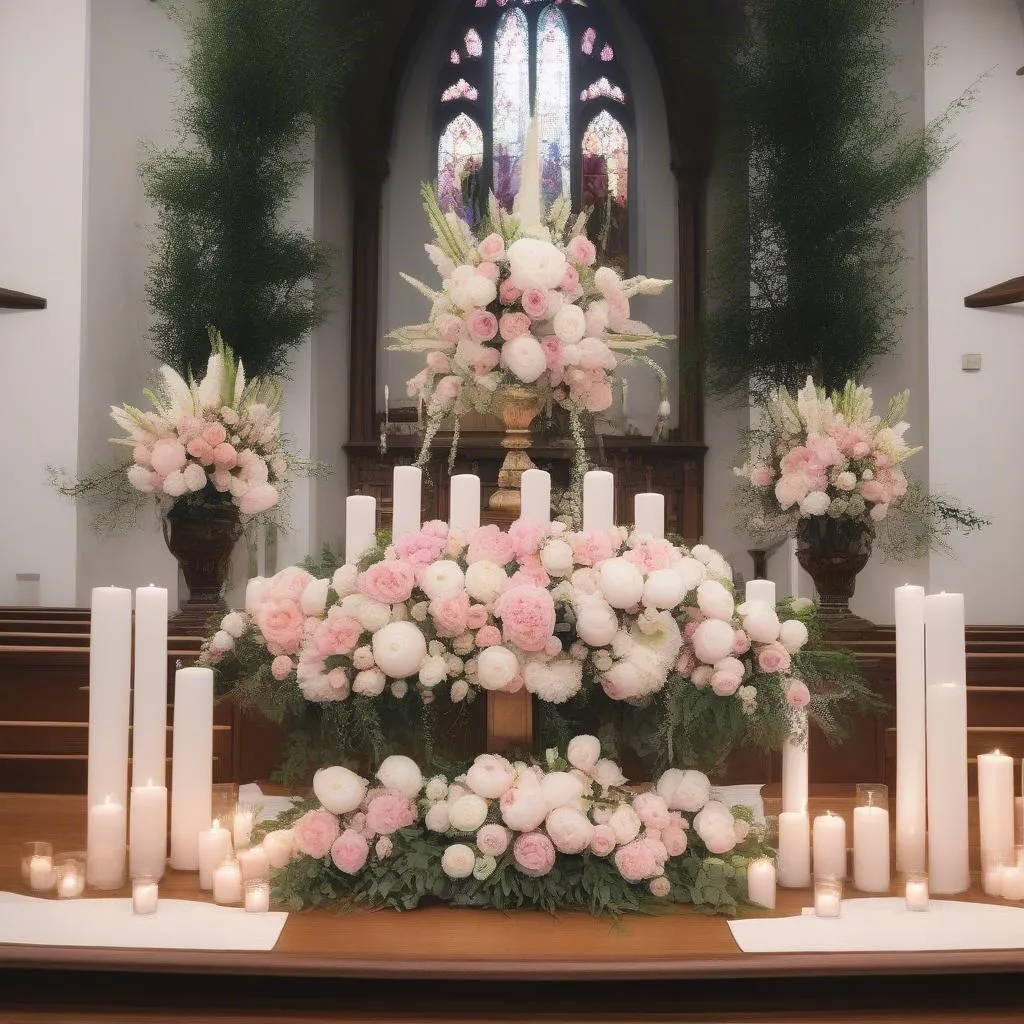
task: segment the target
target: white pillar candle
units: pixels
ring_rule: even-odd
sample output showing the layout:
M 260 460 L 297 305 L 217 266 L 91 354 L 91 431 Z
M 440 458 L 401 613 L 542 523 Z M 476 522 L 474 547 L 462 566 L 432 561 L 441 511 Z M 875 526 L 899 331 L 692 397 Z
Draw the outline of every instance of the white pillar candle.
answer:
M 236 861 L 228 860 L 216 867 L 213 873 L 213 897 L 215 902 L 219 904 L 232 904 L 242 902 L 242 883 L 239 865 Z
M 895 589 L 896 700 L 897 744 L 896 773 L 896 866 L 900 872 L 919 872 L 924 870 L 926 859 L 926 771 L 924 587 L 905 585 Z
M 521 479 L 521 518 L 526 522 L 542 524 L 550 524 L 551 514 L 551 478 L 548 472 L 533 468 L 523 472 Z
M 208 890 L 213 888 L 215 869 L 227 861 L 232 852 L 230 832 L 221 826 L 219 820 L 214 818 L 212 827 L 201 831 L 197 837 L 199 881 L 199 889 Z
M 135 590 L 135 621 L 132 744 L 132 785 L 164 785 L 167 750 L 168 596 L 167 589 L 150 585 Z
M 905 889 L 905 901 L 907 909 L 914 911 L 927 911 L 929 903 L 929 892 L 927 875 L 914 875 L 907 879 Z
M 773 581 L 765 579 L 756 579 L 745 582 L 745 602 L 757 601 L 764 602 L 774 609 L 777 603 L 776 592 L 776 586 Z
M 262 575 L 249 579 L 246 586 L 246 591 L 244 601 L 244 606 L 247 613 L 252 615 L 259 604 L 264 589 L 267 581 Z
M 294 851 L 293 833 L 291 829 L 270 831 L 264 838 L 262 845 L 267 854 L 270 866 L 275 869 L 280 869 L 286 866 L 290 861 Z
M 989 754 L 979 755 L 977 759 L 980 838 L 980 853 L 982 865 L 1000 860 L 1009 862 L 1014 852 L 1014 784 L 1013 758 L 996 751 Z
M 34 891 L 48 891 L 54 887 L 55 875 L 52 856 L 37 854 L 31 857 L 29 864 L 29 880 L 30 888 Z
M 245 885 L 244 908 L 246 912 L 255 913 L 264 913 L 269 910 L 270 896 L 270 883 L 264 880 L 249 883 Z
M 158 881 L 163 877 L 167 855 L 167 789 L 162 785 L 153 785 L 150 779 L 148 785 L 132 787 L 130 798 L 130 827 L 129 864 L 131 877 L 148 876 Z
M 248 847 L 251 841 L 251 834 L 255 819 L 254 810 L 250 805 L 240 804 L 235 808 L 232 820 L 232 838 L 235 849 L 239 850 Z
M 789 812 L 806 812 L 808 800 L 808 787 L 809 731 L 806 711 L 801 709 L 793 713 L 793 727 L 790 738 L 783 746 L 782 755 L 782 810 Z
M 267 852 L 262 845 L 238 850 L 236 854 L 243 882 L 268 878 L 270 873 L 270 860 Z
M 611 530 L 614 526 L 614 475 L 606 471 L 591 471 L 584 474 L 583 489 L 583 530 Z
M 634 523 L 636 531 L 659 539 L 665 537 L 665 499 L 663 494 L 650 492 L 636 494 L 634 501 Z
M 779 816 L 778 866 L 777 870 L 778 884 L 788 888 L 806 888 L 811 882 L 810 842 L 810 827 L 807 812 L 784 811 Z
M 943 593 L 926 596 L 924 600 L 925 609 L 927 682 L 953 682 L 966 686 L 965 604 L 963 593 Z
M 103 889 L 116 889 L 125 884 L 125 867 L 127 814 L 125 807 L 108 796 L 103 802 L 89 808 L 88 815 L 87 881 L 92 886 Z
M 828 813 L 814 817 L 813 828 L 813 869 L 815 876 L 829 876 L 840 879 L 846 878 L 847 868 L 846 827 L 845 819 L 841 816 Z
M 1002 866 L 1001 871 L 1000 890 L 999 894 L 1005 899 L 1015 901 L 1024 900 L 1024 867 L 1018 866 Z
M 122 865 L 113 888 L 123 884 L 123 860 L 127 841 L 125 807 L 127 800 L 131 682 L 132 607 L 130 591 L 124 588 L 105 587 L 92 589 L 89 667 L 89 710 L 87 788 L 88 823 L 87 850 L 90 854 L 87 870 L 88 882 L 108 888 L 114 880 L 111 859 L 116 848 L 120 850 Z M 103 883 L 94 879 L 92 851 L 98 837 L 94 836 L 92 809 L 105 802 L 120 806 L 122 831 L 119 837 L 110 832 L 115 820 L 108 813 L 95 820 L 103 822 L 103 851 L 96 862 L 103 865 Z
M 345 549 L 345 562 L 349 565 L 356 565 L 364 554 L 376 545 L 376 501 L 374 497 L 366 495 L 352 495 L 346 498 Z
M 936 683 L 931 682 L 932 667 L 929 662 L 926 692 L 927 734 L 928 858 L 931 891 L 937 894 L 952 894 L 966 891 L 970 884 L 968 845 L 967 730 L 966 725 L 967 703 L 965 686 L 954 682 Z
M 890 886 L 890 863 L 889 814 L 887 808 L 872 806 L 860 806 L 853 809 L 853 883 L 855 888 L 863 892 L 876 893 L 888 893 Z
M 171 806 L 171 836 L 170 861 L 173 869 L 197 871 L 199 865 L 198 834 L 209 827 L 212 808 L 213 674 L 211 669 L 191 667 L 178 670 L 175 679 Z
M 132 903 L 133 913 L 139 915 L 147 915 L 156 913 L 158 906 L 158 884 L 155 880 L 139 878 L 134 880 L 132 890 Z
M 769 858 L 760 858 L 749 861 L 747 867 L 747 884 L 748 898 L 751 903 L 769 909 L 775 909 L 776 901 L 776 888 L 777 884 L 775 863 Z
M 449 484 L 449 527 L 466 535 L 480 527 L 481 499 L 481 480 L 476 474 L 457 474 L 450 477 Z M 525 514 L 526 496 L 526 482 L 524 473 L 523 488 L 523 506 Z
M 402 537 L 419 531 L 421 524 L 421 500 L 422 472 L 419 468 L 411 466 L 395 466 L 393 473 L 393 499 L 392 542 L 397 543 Z

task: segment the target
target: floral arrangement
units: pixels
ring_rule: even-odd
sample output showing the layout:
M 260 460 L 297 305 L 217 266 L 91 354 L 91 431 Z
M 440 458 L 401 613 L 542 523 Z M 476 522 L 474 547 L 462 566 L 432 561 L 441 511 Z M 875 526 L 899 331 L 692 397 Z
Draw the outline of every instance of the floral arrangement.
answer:
M 333 903 L 409 910 L 432 898 L 452 905 L 507 909 L 526 906 L 549 911 L 575 907 L 597 914 L 643 910 L 659 904 L 691 904 L 730 913 L 747 900 L 745 867 L 749 859 L 766 854 L 764 829 L 754 823 L 749 807 L 730 808 L 712 799 L 709 778 L 698 771 L 668 770 L 647 792 L 630 790 L 617 763 L 601 755 L 600 741 L 592 735 L 578 735 L 569 742 L 564 755 L 550 748 L 543 761 L 512 761 L 490 753 L 477 756 L 466 771 L 425 777 L 417 763 L 405 755 L 391 755 L 378 767 L 375 784 L 340 765 L 319 770 L 312 781 L 315 798 L 290 812 L 262 841 L 274 868 L 274 897 L 296 909 Z
M 633 718 L 640 743 L 657 745 L 656 763 L 717 766 L 734 742 L 778 746 L 790 733 L 794 710 L 810 705 L 829 728 L 836 723 L 835 709 L 856 694 L 856 684 L 826 671 L 833 655 L 805 652 L 814 612 L 810 602 L 735 603 L 728 564 L 705 544 L 689 549 L 630 530 L 571 531 L 563 523 L 535 524 L 518 521 L 507 532 L 489 524 L 464 535 L 441 522 L 428 522 L 417 532 L 368 553 L 361 562 L 321 576 L 293 566 L 249 590 L 248 608 L 229 613 L 203 648 L 202 662 L 216 667 L 220 692 L 231 692 L 240 703 L 298 723 L 286 774 L 295 776 L 317 763 L 352 760 L 369 748 L 376 761 L 395 749 L 394 715 L 404 716 L 410 735 L 422 733 L 440 697 L 453 706 L 471 702 L 482 691 L 530 691 L 545 707 L 549 740 L 561 743 L 586 710 L 627 735 Z
M 825 518 L 852 524 L 872 534 L 882 526 L 885 550 L 891 555 L 921 555 L 956 526 L 968 531 L 986 522 L 950 500 L 930 496 L 907 479 L 902 463 L 923 449 L 910 446 L 904 438 L 910 424 L 902 420 L 909 400 L 908 390 L 891 397 L 883 416 L 874 412 L 872 390 L 848 380 L 843 390 L 828 394 L 810 378 L 794 397 L 784 387 L 773 390 L 763 408 L 763 427 L 750 431 L 742 456 L 745 462 L 734 471 L 742 481 L 738 495 L 740 511 L 750 532 L 760 539 L 770 541 L 794 534 L 802 520 Z
M 430 443 L 445 418 L 499 410 L 503 394 L 508 388 L 526 389 L 543 409 L 558 406 L 567 410 L 579 451 L 585 450 L 582 417 L 611 407 L 614 370 L 624 360 L 640 361 L 658 375 L 662 391 L 658 432 L 670 413 L 664 371 L 644 352 L 668 338 L 631 318 L 630 300 L 635 296 L 659 294 L 670 282 L 638 276 L 623 280 L 615 269 L 595 266 L 596 248 L 585 234 L 585 214 L 570 222 L 570 204 L 564 197 L 556 201 L 544 217 L 532 218 L 521 212 L 509 214 L 491 194 L 488 215 L 476 232 L 454 212 L 443 213 L 432 186 L 423 186 L 424 207 L 436 236 L 425 248 L 443 280 L 439 291 L 405 274 L 401 275 L 432 303 L 429 321 L 392 332 L 395 349 L 426 353 L 426 366 L 408 382 L 408 393 L 424 402 L 426 427 L 418 464 L 428 461 Z

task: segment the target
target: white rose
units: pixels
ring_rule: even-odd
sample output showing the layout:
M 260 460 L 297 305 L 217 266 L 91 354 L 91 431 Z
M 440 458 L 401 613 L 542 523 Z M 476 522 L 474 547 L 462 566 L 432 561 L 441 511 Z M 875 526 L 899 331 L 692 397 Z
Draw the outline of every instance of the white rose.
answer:
M 426 784 L 424 788 L 424 795 L 427 800 L 434 802 L 445 799 L 448 792 L 448 786 L 447 781 L 444 776 L 437 775 L 431 778 Z
M 454 561 L 441 559 L 423 569 L 419 578 L 419 586 L 431 600 L 441 600 L 456 596 L 465 588 L 465 576 L 460 566 Z
M 693 827 L 707 847 L 709 852 L 716 855 L 727 853 L 735 847 L 737 841 L 732 814 L 724 804 L 711 800 L 694 818 Z
M 593 770 L 600 756 L 601 746 L 599 739 L 595 736 L 587 734 L 583 734 L 572 738 L 568 743 L 566 756 L 568 761 L 575 768 L 585 772 Z
M 497 867 L 497 862 L 494 856 L 486 854 L 476 858 L 473 870 L 473 877 L 478 880 L 485 880 L 491 876 Z
M 605 560 L 600 566 L 599 581 L 601 590 L 610 607 L 618 609 L 627 609 L 639 604 L 643 596 L 644 582 L 641 573 L 633 563 L 620 557 Z
M 447 677 L 448 671 L 447 660 L 442 656 L 430 655 L 421 664 L 418 677 L 421 685 L 429 690 L 437 685 Z
M 221 629 L 233 637 L 237 639 L 244 633 L 247 623 L 243 615 L 236 611 L 232 611 L 223 617 L 221 624 Z
M 472 305 L 480 307 L 485 307 L 491 304 L 497 297 L 497 288 L 494 282 L 481 274 L 474 274 L 468 278 L 465 285 L 467 293 Z
M 540 553 L 540 559 L 544 568 L 551 576 L 564 577 L 571 573 L 573 566 L 573 550 L 567 542 L 559 539 L 554 539 L 545 544 Z
M 856 474 L 849 471 L 845 471 L 838 474 L 835 481 L 835 485 L 839 490 L 850 491 L 855 489 L 857 482 Z
M 580 854 L 589 847 L 594 827 L 587 817 L 579 810 L 573 807 L 562 806 L 551 811 L 545 821 L 545 828 L 556 849 L 565 854 Z
M 377 771 L 376 777 L 385 787 L 399 791 L 403 795 L 410 799 L 417 797 L 423 785 L 423 779 L 421 771 L 415 761 L 405 755 L 390 755 L 382 762 Z
M 724 585 L 715 580 L 707 580 L 698 586 L 697 591 L 698 606 L 703 613 L 709 617 L 714 619 L 731 621 L 735 607 L 733 596 Z
M 379 696 L 383 691 L 386 684 L 386 677 L 378 667 L 358 672 L 353 680 L 352 689 L 353 693 L 365 696 Z
M 720 661 L 731 654 L 735 638 L 735 631 L 730 623 L 719 619 L 708 619 L 698 624 L 691 640 L 696 657 L 702 662 L 711 665 Z
M 808 631 L 806 626 L 801 620 L 791 619 L 781 623 L 778 640 L 790 655 L 796 653 L 808 642 Z
M 664 799 L 670 810 L 683 811 L 691 813 L 699 810 L 710 800 L 711 784 L 707 776 L 696 770 L 683 770 L 672 768 L 664 772 L 656 782 L 656 792 Z
M 208 480 L 206 471 L 202 465 L 194 462 L 189 462 L 182 471 L 184 481 L 189 491 L 195 492 L 204 489 Z
M 465 574 L 465 588 L 470 597 L 481 604 L 490 605 L 495 601 L 508 581 L 508 577 L 503 567 L 489 561 L 479 561 L 469 566 Z
M 325 809 L 335 814 L 344 814 L 355 810 L 363 800 L 367 786 L 367 781 L 343 766 L 334 766 L 321 769 L 316 772 L 313 779 L 313 789 L 315 795 Z
M 620 804 L 613 812 L 608 822 L 615 834 L 616 840 L 620 846 L 630 842 L 636 838 L 640 831 L 642 824 L 639 817 L 629 804 Z
M 478 755 L 466 776 L 466 783 L 475 794 L 488 799 L 498 799 L 511 788 L 514 782 L 514 773 L 511 765 L 505 758 L 498 755 Z
M 426 642 L 422 632 L 415 624 L 407 621 L 388 623 L 372 635 L 372 649 L 375 662 L 382 671 L 392 678 L 403 678 L 416 674 L 427 655 Z
M 617 615 L 605 601 L 599 598 L 591 598 L 584 601 L 578 606 L 576 628 L 578 636 L 591 647 L 602 647 L 612 642 L 619 630 L 619 623 Z
M 517 240 L 508 247 L 507 254 L 512 282 L 518 288 L 523 290 L 532 286 L 546 290 L 559 287 L 565 274 L 566 258 L 563 252 L 548 241 L 526 237 Z
M 332 586 L 340 598 L 344 598 L 356 592 L 357 588 L 358 570 L 355 565 L 346 565 L 339 568 L 334 574 L 332 580 Z
M 424 820 L 425 827 L 430 831 L 440 833 L 448 832 L 449 826 L 449 811 L 448 804 L 444 802 L 439 802 L 433 804 L 427 811 Z
M 648 575 L 644 584 L 643 597 L 643 605 L 661 609 L 673 608 L 681 603 L 687 592 L 685 585 L 679 573 L 672 568 L 654 570 Z
M 779 638 L 781 625 L 776 611 L 765 602 L 757 601 L 747 602 L 747 606 L 743 620 L 743 628 L 752 641 L 763 643 L 771 643 Z
M 517 832 L 529 832 L 540 826 L 549 811 L 539 786 L 524 786 L 520 785 L 503 794 L 500 807 L 502 819 L 506 826 Z
M 331 581 L 327 579 L 311 581 L 304 589 L 300 598 L 300 606 L 305 616 L 322 616 L 325 610 L 328 593 Z
M 582 793 L 581 783 L 572 775 L 566 772 L 549 772 L 542 778 L 540 785 L 540 791 L 549 811 L 559 807 L 571 804 L 578 800 Z
M 562 342 L 568 344 L 578 343 L 584 336 L 586 332 L 586 317 L 582 309 L 574 304 L 562 306 L 554 318 L 553 325 L 555 333 Z
M 600 758 L 591 773 L 596 783 L 605 788 L 621 786 L 626 782 L 626 778 L 623 774 L 618 764 L 607 758 Z
M 447 876 L 453 879 L 461 879 L 469 877 L 473 872 L 476 860 L 475 852 L 470 846 L 463 844 L 453 844 L 446 849 L 442 858 L 442 869 Z
M 497 645 L 483 649 L 477 659 L 477 674 L 479 685 L 486 690 L 502 690 L 520 674 L 520 666 L 515 654 L 507 648 Z
M 831 500 L 826 492 L 820 491 L 812 491 L 801 500 L 799 504 L 801 514 L 807 516 L 816 516 L 825 514 L 828 510 Z
M 503 344 L 501 351 L 501 365 L 521 381 L 528 384 L 536 381 L 546 372 L 547 364 L 545 352 L 536 338 L 531 335 L 522 335 Z

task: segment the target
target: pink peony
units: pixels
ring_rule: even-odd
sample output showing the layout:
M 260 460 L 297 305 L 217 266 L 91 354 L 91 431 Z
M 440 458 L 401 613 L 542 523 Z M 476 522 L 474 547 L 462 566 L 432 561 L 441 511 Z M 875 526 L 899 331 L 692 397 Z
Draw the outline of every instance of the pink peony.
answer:
M 503 826 L 496 824 L 486 824 L 479 829 L 476 836 L 476 845 L 482 854 L 498 857 L 502 855 L 508 847 L 509 837 L 508 831 Z
M 264 596 L 270 595 L 289 599 L 298 602 L 303 592 L 314 577 L 303 569 L 297 566 L 290 566 L 274 575 L 264 584 L 262 592 Z
M 482 561 L 489 561 L 502 566 L 514 560 L 514 546 L 507 534 L 494 524 L 490 524 L 478 528 L 470 534 L 466 560 L 469 565 Z
M 566 252 L 569 258 L 575 262 L 590 267 L 596 260 L 596 249 L 593 243 L 584 235 L 574 235 L 566 247 Z
M 150 458 L 153 470 L 163 477 L 177 470 L 181 470 L 187 459 L 186 449 L 181 443 L 172 439 L 162 438 L 154 443 Z
M 434 393 L 434 398 L 439 401 L 444 402 L 454 401 L 461 393 L 462 387 L 462 381 L 458 376 L 450 375 L 441 378 L 436 385 Z
M 196 459 L 205 466 L 210 465 L 214 460 L 214 449 L 201 437 L 190 440 L 186 448 L 189 455 Z
M 232 445 L 226 442 L 223 442 L 214 448 L 212 455 L 214 464 L 218 469 L 225 470 L 231 470 L 237 465 L 237 451 Z
M 791 656 L 779 642 L 773 642 L 766 645 L 759 650 L 757 655 L 759 668 L 766 673 L 775 673 L 787 671 L 791 664 Z
M 375 564 L 359 575 L 358 584 L 359 592 L 372 600 L 391 605 L 405 602 L 410 598 L 416 579 L 415 568 L 410 560 L 386 560 Z
M 470 608 L 470 599 L 467 592 L 463 591 L 451 597 L 432 600 L 429 605 L 429 612 L 439 636 L 449 638 L 458 636 L 466 630 L 468 615 Z
M 766 487 L 771 485 L 774 479 L 771 469 L 765 466 L 756 466 L 750 472 L 750 481 L 752 486 L 757 487 Z
M 741 678 L 732 672 L 717 670 L 711 675 L 711 688 L 716 695 L 722 697 L 728 697 L 733 695 L 739 687 L 741 683 Z
M 466 628 L 470 630 L 478 630 L 483 628 L 487 624 L 488 614 L 487 608 L 484 605 L 476 604 L 470 606 L 466 616 Z
M 661 841 L 664 845 L 667 852 L 670 857 L 681 856 L 687 850 L 687 837 L 685 832 L 681 825 L 671 824 L 662 830 L 661 835 Z
M 366 863 L 369 852 L 369 845 L 367 838 L 353 828 L 348 828 L 335 841 L 330 849 L 332 859 L 336 867 L 345 874 L 353 875 L 359 872 Z
M 636 565 L 645 574 L 671 567 L 677 559 L 677 552 L 671 542 L 656 538 L 640 544 L 624 553 L 622 557 Z
M 427 368 L 433 373 L 448 373 L 451 368 L 451 363 L 449 357 L 443 353 L 438 351 L 433 351 L 428 354 L 426 360 Z
M 515 556 L 521 562 L 525 561 L 528 557 L 536 555 L 543 539 L 547 536 L 549 529 L 548 524 L 534 523 L 519 519 L 512 523 L 508 531 L 508 535 L 513 544 Z
M 400 829 L 412 825 L 417 819 L 416 809 L 409 799 L 397 793 L 385 793 L 374 798 L 368 803 L 366 813 L 366 828 L 376 834 L 388 835 Z
M 498 321 L 494 314 L 484 309 L 475 309 L 467 317 L 466 322 L 469 335 L 475 340 L 482 342 L 490 341 L 498 334 Z
M 302 641 L 305 619 L 297 601 L 272 595 L 263 595 L 254 617 L 256 624 L 264 638 L 269 652 L 274 655 L 296 654 Z
M 549 577 L 542 565 L 535 561 L 520 568 L 509 580 L 508 588 L 522 586 L 532 586 L 546 589 L 550 583 Z
M 501 595 L 495 603 L 495 614 L 501 621 L 504 638 L 527 652 L 538 652 L 544 650 L 548 640 L 553 634 L 556 621 L 554 602 L 549 592 L 541 587 L 525 585 L 510 588 Z
M 588 411 L 596 413 L 604 411 L 611 407 L 613 400 L 611 389 L 606 380 L 601 380 L 593 383 L 586 398 L 585 406 Z
M 749 637 L 745 631 L 741 629 L 737 629 L 735 633 L 735 637 L 732 650 L 733 655 L 742 655 L 750 650 L 751 642 Z
M 549 305 L 547 293 L 543 289 L 535 287 L 528 287 L 523 292 L 521 299 L 524 311 L 531 320 L 542 320 L 547 317 Z
M 513 857 L 519 870 L 532 877 L 539 877 L 548 874 L 554 865 L 556 857 L 555 847 L 547 836 L 540 832 L 531 832 L 519 836 L 513 846 Z
M 531 320 L 525 313 L 515 312 L 508 312 L 502 315 L 499 324 L 500 335 L 504 341 L 510 341 L 530 332 Z
M 890 499 L 882 482 L 876 478 L 862 482 L 861 493 L 865 501 L 878 502 L 885 502 Z
M 632 805 L 644 826 L 648 828 L 665 829 L 669 824 L 669 809 L 664 799 L 655 792 L 644 792 L 633 798 Z
M 268 483 L 260 483 L 252 486 L 241 497 L 238 502 L 240 511 L 246 515 L 256 515 L 269 510 L 277 504 L 279 495 L 277 489 Z
M 202 432 L 202 437 L 211 448 L 215 448 L 226 441 L 227 433 L 224 427 L 221 423 L 216 422 L 206 425 Z
M 328 854 L 339 835 L 340 830 L 337 816 L 322 808 L 311 810 L 295 821 L 292 827 L 295 847 L 301 852 L 311 857 L 322 858 Z
M 353 617 L 341 613 L 339 606 L 333 606 L 331 612 L 338 610 L 336 614 L 328 614 L 328 617 L 315 626 L 312 643 L 317 654 L 322 659 L 332 656 L 349 654 L 354 650 L 363 631 L 361 624 Z
M 428 566 L 438 559 L 445 548 L 447 542 L 444 538 L 425 532 L 422 528 L 419 532 L 406 535 L 400 539 L 396 547 L 399 558 L 410 563 L 414 566 Z
M 616 661 L 600 680 L 602 688 L 608 697 L 613 700 L 626 700 L 642 696 L 646 690 L 644 681 L 635 665 L 627 661 Z
M 501 633 L 496 626 L 488 625 L 483 627 L 476 633 L 475 642 L 478 647 L 483 648 L 500 645 L 502 641 Z
M 478 375 L 482 376 L 488 373 L 496 367 L 500 361 L 500 354 L 495 348 L 488 348 L 483 350 L 473 362 L 472 367 L 474 372 Z
M 437 323 L 437 331 L 440 338 L 450 346 L 454 347 L 462 335 L 463 331 L 464 323 L 462 319 L 452 314 L 444 314 L 439 319 Z
M 274 678 L 278 681 L 283 681 L 292 671 L 294 667 L 292 660 L 283 654 L 275 657 L 271 665 L 271 671 Z
M 567 538 L 573 550 L 575 564 L 586 566 L 594 566 L 603 561 L 612 557 L 617 549 L 618 544 L 609 532 L 597 530 L 591 530 L 569 534 Z
M 807 707 L 810 701 L 810 694 L 808 688 L 804 682 L 796 679 L 789 681 L 786 691 L 786 697 L 787 701 L 791 707 L 798 710 Z
M 834 438 L 828 435 L 812 434 L 807 437 L 807 448 L 817 462 L 826 467 L 839 464 L 845 461 L 838 444 Z
M 614 831 L 609 824 L 600 824 L 595 826 L 594 830 L 591 836 L 590 849 L 596 856 L 603 857 L 609 855 L 615 848 L 617 843 Z
M 639 882 L 652 877 L 660 873 L 661 868 L 656 859 L 651 844 L 642 839 L 637 839 L 619 848 L 616 852 L 614 857 L 615 865 L 624 879 L 630 882 Z
M 509 306 L 518 301 L 522 294 L 520 290 L 514 285 L 510 279 L 506 279 L 499 287 L 499 301 L 504 306 Z

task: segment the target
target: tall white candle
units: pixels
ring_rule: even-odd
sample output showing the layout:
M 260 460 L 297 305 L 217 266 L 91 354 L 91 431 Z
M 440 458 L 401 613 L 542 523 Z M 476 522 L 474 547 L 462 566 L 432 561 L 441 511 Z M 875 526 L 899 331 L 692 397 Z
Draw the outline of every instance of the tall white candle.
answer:
M 790 888 L 803 888 L 811 884 L 810 832 L 809 819 L 806 812 L 783 811 L 779 816 L 778 864 L 777 875 L 779 885 Z
M 86 873 L 88 883 L 96 888 L 107 889 L 120 888 L 125 882 L 126 831 L 127 819 L 125 807 L 108 796 L 103 802 L 89 808 L 88 815 L 88 828 L 89 842 L 87 850 Z
M 634 523 L 637 532 L 657 538 L 664 538 L 665 532 L 665 499 L 663 494 L 651 492 L 637 493 L 634 499 Z
M 890 833 L 889 814 L 887 808 L 874 806 L 857 806 L 853 812 L 853 884 L 859 891 L 874 893 L 888 893 L 890 885 Z
M 549 472 L 533 468 L 523 472 L 521 479 L 521 518 L 526 522 L 542 524 L 549 524 L 551 516 L 551 479 Z
M 931 891 L 937 894 L 951 894 L 966 891 L 969 886 L 968 830 L 967 738 L 966 717 L 967 703 L 965 686 L 954 682 L 932 683 L 932 668 L 929 661 L 926 694 L 927 730 L 928 857 Z
M 480 526 L 481 498 L 481 487 L 480 478 L 474 474 L 457 474 L 450 477 L 449 486 L 449 513 L 448 522 L 451 529 L 467 534 Z M 524 501 L 525 499 L 525 482 L 524 484 Z
M 345 551 L 345 564 L 352 565 L 357 564 L 364 553 L 375 546 L 376 530 L 376 501 L 374 497 L 366 495 L 351 495 L 346 498 Z
M 87 838 L 87 878 L 92 885 L 104 884 L 93 879 L 92 864 L 107 864 L 112 846 L 120 849 L 122 876 L 127 842 L 125 807 L 127 800 L 131 682 L 132 607 L 130 590 L 116 587 L 93 588 L 91 607 L 89 669 L 89 721 L 88 736 L 87 803 L 89 810 Z M 109 831 L 113 819 L 100 815 L 95 822 L 103 822 L 104 855 L 97 861 L 91 855 L 98 837 L 94 834 L 94 819 L 91 810 L 105 803 L 121 806 L 120 836 Z M 108 868 L 103 868 L 103 877 L 108 884 L 111 877 Z
M 197 870 L 199 865 L 198 852 L 198 834 L 209 827 L 212 810 L 213 673 L 211 669 L 191 667 L 177 670 L 175 681 L 171 807 L 171 867 L 180 870 Z
M 148 876 L 158 881 L 163 877 L 166 862 L 168 833 L 167 822 L 167 789 L 162 785 L 153 785 L 150 779 L 148 785 L 132 787 L 130 801 L 130 820 L 129 869 L 132 878 Z
M 774 909 L 776 904 L 776 891 L 777 883 L 775 863 L 769 858 L 758 858 L 748 862 L 747 869 L 747 882 L 748 898 L 751 903 L 770 909 Z
M 926 768 L 924 588 L 905 584 L 895 589 L 895 606 L 897 758 L 896 809 L 896 866 L 900 872 L 922 872 L 926 862 Z
M 1014 797 L 1013 758 L 996 751 L 989 754 L 979 755 L 977 759 L 981 862 L 983 866 L 1001 861 L 1009 864 L 1014 854 Z
M 135 629 L 132 742 L 132 785 L 164 785 L 167 751 L 168 595 L 166 589 L 150 585 L 135 590 Z
M 808 793 L 809 732 L 806 711 L 801 709 L 794 713 L 794 726 L 789 740 L 784 744 L 782 752 L 782 789 L 783 811 L 794 812 L 803 812 L 807 811 Z
M 952 682 L 966 686 L 965 608 L 963 593 L 944 593 L 928 595 L 924 598 L 924 609 L 926 628 L 926 648 L 927 682 Z
M 614 476 L 611 472 L 594 470 L 584 474 L 583 491 L 583 530 L 611 530 L 614 526 Z
M 815 817 L 813 824 L 813 869 L 815 876 L 826 876 L 841 879 L 846 877 L 847 869 L 846 825 L 844 817 L 829 812 Z
M 393 473 L 393 514 L 392 537 L 393 543 L 397 543 L 402 537 L 419 531 L 421 524 L 421 502 L 422 472 L 419 468 L 411 466 L 395 466 Z
M 232 852 L 231 833 L 221 825 L 219 819 L 214 819 L 212 827 L 199 832 L 197 836 L 199 887 L 204 890 L 212 890 L 215 870 L 229 858 Z
M 773 581 L 765 579 L 756 579 L 745 582 L 745 602 L 757 601 L 764 602 L 774 609 L 777 601 L 776 594 L 776 586 Z
M 524 142 L 521 162 L 520 187 L 513 204 L 513 211 L 527 231 L 540 228 L 542 224 L 542 191 L 539 120 L 535 115 L 530 121 Z

